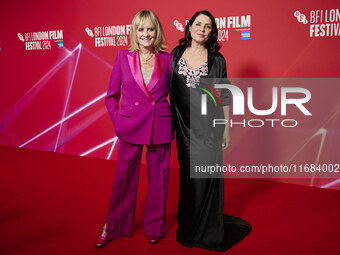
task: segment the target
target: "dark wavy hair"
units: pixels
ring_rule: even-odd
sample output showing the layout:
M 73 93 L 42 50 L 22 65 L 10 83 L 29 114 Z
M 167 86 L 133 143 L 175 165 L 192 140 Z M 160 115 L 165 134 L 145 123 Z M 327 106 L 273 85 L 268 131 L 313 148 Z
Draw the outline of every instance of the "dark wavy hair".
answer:
M 205 46 L 208 50 L 210 52 L 215 53 L 213 52 L 218 52 L 221 47 L 217 41 L 218 33 L 216 24 L 215 19 L 212 14 L 209 11 L 203 10 L 195 13 L 191 18 L 186 26 L 185 31 L 185 37 L 179 40 L 179 44 L 189 48 L 190 44 L 191 46 L 192 38 L 190 34 L 189 28 L 193 23 L 198 16 L 202 14 L 207 16 L 210 18 L 212 25 L 212 30 L 209 39 L 205 42 Z

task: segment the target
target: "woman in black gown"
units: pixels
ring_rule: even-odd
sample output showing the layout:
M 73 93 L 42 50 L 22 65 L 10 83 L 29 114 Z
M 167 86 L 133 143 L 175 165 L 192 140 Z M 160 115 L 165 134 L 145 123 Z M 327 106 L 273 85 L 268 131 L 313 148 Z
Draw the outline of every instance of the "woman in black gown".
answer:
M 225 58 L 217 51 L 221 48 L 217 42 L 217 29 L 214 17 L 207 11 L 201 11 L 194 14 L 186 26 L 184 38 L 180 40 L 180 45 L 172 50 L 173 57 L 170 96 L 173 120 L 173 125 L 176 131 L 176 136 L 179 166 L 179 198 L 177 214 L 178 225 L 177 234 L 177 241 L 186 246 L 203 248 L 218 251 L 225 251 L 243 239 L 251 230 L 251 226 L 244 220 L 224 214 L 224 183 L 223 174 L 195 173 L 196 166 L 222 166 L 222 150 L 230 146 L 229 125 L 217 125 L 214 129 L 211 121 L 215 118 L 229 119 L 230 91 L 214 89 L 212 83 L 216 84 L 218 78 L 225 83 L 227 79 Z M 202 94 L 207 94 L 207 114 L 202 116 L 201 109 Z M 203 78 L 211 78 L 206 80 L 208 85 L 202 83 Z

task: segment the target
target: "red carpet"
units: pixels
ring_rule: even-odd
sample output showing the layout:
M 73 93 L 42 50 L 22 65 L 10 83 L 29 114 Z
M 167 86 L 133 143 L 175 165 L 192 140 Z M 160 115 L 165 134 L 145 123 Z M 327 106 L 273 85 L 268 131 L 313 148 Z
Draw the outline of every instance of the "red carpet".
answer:
M 179 255 L 219 254 L 219 253 L 201 249 L 184 247 L 175 241 L 176 231 L 176 209 L 178 193 L 178 169 L 171 169 L 167 212 L 168 234 L 159 244 L 153 245 L 149 244 L 143 232 L 142 225 L 143 209 L 147 186 L 145 168 L 142 169 L 139 191 L 136 220 L 134 225 L 135 235 L 131 238 L 122 238 L 116 240 L 103 249 L 95 249 L 94 243 L 104 221 L 113 181 L 115 162 L 105 160 L 0 146 L 0 254 L 64 254 L 173 254 Z M 232 255 L 252 254 L 269 255 L 320 254 L 324 255 L 339 254 L 340 222 L 340 191 L 315 188 L 258 180 L 226 180 L 226 213 L 246 219 L 252 225 L 253 229 L 249 236 L 226 253 Z

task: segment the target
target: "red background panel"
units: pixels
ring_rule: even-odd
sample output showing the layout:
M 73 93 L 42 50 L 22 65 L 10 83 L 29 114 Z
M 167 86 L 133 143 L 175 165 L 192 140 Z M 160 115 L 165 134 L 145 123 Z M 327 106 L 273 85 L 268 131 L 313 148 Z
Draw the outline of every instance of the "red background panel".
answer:
M 338 78 L 340 74 L 338 62 L 340 57 L 339 36 L 309 37 L 311 11 L 322 10 L 325 25 L 325 13 L 333 9 L 338 11 L 340 6 L 337 0 L 317 1 L 273 1 L 265 0 L 253 1 L 249 0 L 239 1 L 183 1 L 175 0 L 166 2 L 146 0 L 138 2 L 122 1 L 58 1 L 53 3 L 40 0 L 32 1 L 1 1 L 0 6 L 0 92 L 0 144 L 80 155 L 94 148 L 99 148 L 86 155 L 105 158 L 115 158 L 115 152 L 110 156 L 111 143 L 101 146 L 115 136 L 113 126 L 105 108 L 103 97 L 107 89 L 110 75 L 116 54 L 128 46 L 95 47 L 95 39 L 89 36 L 85 30 L 97 27 L 128 25 L 136 13 L 142 9 L 153 9 L 159 17 L 164 29 L 169 53 L 184 33 L 178 30 L 174 24 L 175 20 L 184 25 L 196 10 L 208 9 L 216 18 L 251 15 L 251 26 L 243 29 L 250 30 L 250 40 L 241 40 L 241 31 L 235 28 L 222 28 L 221 35 L 228 34 L 228 40 L 220 41 L 222 47 L 221 52 L 227 60 L 228 76 L 232 78 Z M 321 136 L 310 138 L 323 127 L 326 133 L 321 151 L 319 163 L 340 163 L 336 154 L 339 143 L 339 82 L 336 80 L 330 83 L 322 84 L 313 83 L 300 85 L 311 91 L 313 97 L 306 106 L 313 114 L 308 118 L 292 108 L 288 108 L 289 118 L 295 118 L 300 122 L 297 128 L 268 127 L 258 128 L 244 128 L 237 126 L 231 129 L 232 137 L 232 146 L 225 154 L 226 161 L 236 165 L 268 163 L 275 164 L 286 164 L 292 157 L 295 164 L 315 163 L 321 142 Z M 25 37 L 25 33 L 46 31 L 63 30 L 63 48 L 58 48 L 57 42 L 51 40 L 51 50 L 25 50 L 25 43 L 18 38 L 18 32 Z M 257 108 L 267 108 L 271 102 L 271 85 L 264 84 L 254 88 L 254 103 Z M 284 180 L 307 185 L 322 186 L 329 182 L 335 183 L 336 180 L 319 179 L 315 176 L 309 176 L 314 180 Z M 307 24 L 300 23 L 294 15 L 295 10 L 306 15 Z M 171 165 L 177 167 L 176 153 L 173 149 Z M 246 111 L 245 119 L 257 118 Z M 128 34 L 114 37 L 118 40 L 128 38 Z M 271 117 L 283 118 L 277 110 Z M 339 27 L 340 17 L 332 23 Z M 247 87 L 242 87 L 244 94 Z M 235 121 L 241 117 L 235 116 Z

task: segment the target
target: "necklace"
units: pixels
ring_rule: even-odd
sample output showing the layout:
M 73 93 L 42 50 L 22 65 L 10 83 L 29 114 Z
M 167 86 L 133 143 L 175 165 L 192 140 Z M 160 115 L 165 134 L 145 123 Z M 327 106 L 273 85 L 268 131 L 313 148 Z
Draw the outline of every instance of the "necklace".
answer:
M 153 58 L 154 54 L 155 53 L 151 53 L 149 57 L 148 58 L 143 55 L 145 54 L 141 53 L 140 54 L 140 55 L 142 59 L 143 60 L 145 60 L 141 62 L 143 62 L 143 64 L 147 65 L 149 60 L 151 60 Z
M 205 52 L 205 48 L 203 47 L 202 46 L 203 50 L 201 49 L 195 51 L 191 46 L 190 50 L 190 54 L 193 55 L 199 55 L 201 57 L 204 52 Z

